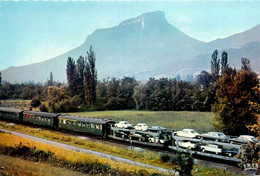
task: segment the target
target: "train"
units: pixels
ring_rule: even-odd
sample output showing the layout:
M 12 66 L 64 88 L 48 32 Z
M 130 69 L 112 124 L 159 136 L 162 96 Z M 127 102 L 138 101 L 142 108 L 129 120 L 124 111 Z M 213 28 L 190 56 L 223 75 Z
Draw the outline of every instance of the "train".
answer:
M 200 138 L 191 138 L 176 136 L 176 132 L 165 129 L 149 129 L 149 128 L 145 131 L 140 131 L 130 128 L 120 128 L 115 126 L 115 121 L 107 119 L 76 116 L 61 114 L 35 111 L 18 109 L 6 107 L 0 107 L 0 120 L 3 119 L 21 123 L 32 124 L 43 126 L 58 130 L 66 130 L 84 133 L 111 139 L 124 141 L 132 145 L 133 143 L 153 147 L 157 147 L 162 148 L 166 150 L 180 150 L 184 152 L 189 152 L 198 155 L 213 158 L 229 161 L 240 162 L 242 161 L 234 156 L 238 153 L 238 152 L 242 144 L 235 144 Z M 230 150 L 225 150 L 222 146 L 226 146 Z

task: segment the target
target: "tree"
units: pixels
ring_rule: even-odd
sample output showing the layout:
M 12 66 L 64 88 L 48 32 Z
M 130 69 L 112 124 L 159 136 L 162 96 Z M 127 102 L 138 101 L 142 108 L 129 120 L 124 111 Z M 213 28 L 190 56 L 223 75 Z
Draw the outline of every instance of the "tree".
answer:
M 66 69 L 68 85 L 70 91 L 72 95 L 77 95 L 78 93 L 78 89 L 79 75 L 76 69 L 76 65 L 74 59 L 70 57 L 68 57 L 67 64 L 67 69 Z
M 146 110 L 147 104 L 147 98 L 148 100 L 147 93 L 147 86 L 144 84 L 140 84 L 140 85 L 135 87 L 134 89 L 134 93 L 133 97 L 135 102 L 136 108 L 136 109 L 141 110 Z
M 197 81 L 203 88 L 204 89 L 208 89 L 214 82 L 213 76 L 209 73 L 207 71 L 203 70 L 197 77 Z
M 222 52 L 221 65 L 221 71 L 222 75 L 226 72 L 229 66 L 228 63 L 228 53 L 225 51 Z
M 86 65 L 85 66 L 85 61 L 84 57 L 80 56 L 78 60 L 77 59 L 77 64 L 76 69 L 78 77 L 78 81 L 77 85 L 78 91 L 79 94 L 78 94 L 81 99 L 82 103 L 85 102 L 85 98 L 84 83 L 84 73 Z
M 211 74 L 212 74 L 214 78 L 214 82 L 215 81 L 217 80 L 219 76 L 220 66 L 220 60 L 218 58 L 218 50 L 215 50 L 212 55 L 211 64 Z
M 258 113 L 255 108 L 251 106 L 259 101 L 259 95 L 256 96 L 254 88 L 257 86 L 258 82 L 257 74 L 249 70 L 240 70 L 234 75 L 228 75 L 226 74 L 221 77 L 216 83 L 217 90 L 216 94 L 217 102 L 214 106 L 215 115 L 217 122 L 215 126 L 224 132 L 231 135 L 248 134 L 254 134 L 254 132 L 250 131 L 248 127 L 252 125 L 257 124 Z
M 30 105 L 35 108 L 40 106 L 41 104 L 40 98 L 39 97 L 35 97 L 31 100 Z
M 97 73 L 95 65 L 96 57 L 94 51 L 93 52 L 92 47 L 91 45 L 89 51 L 87 51 L 86 65 L 85 74 L 84 73 L 85 79 L 85 92 L 86 98 L 88 105 L 89 106 L 94 105 L 94 104 L 96 100 L 96 95 L 97 77 Z
M 250 65 L 250 60 L 246 58 L 241 58 L 241 62 L 242 64 L 241 69 L 246 70 L 251 70 Z
M 123 101 L 122 103 L 122 107 L 125 109 L 131 109 L 135 108 L 135 103 L 133 97 L 134 93 L 134 89 L 138 84 L 135 78 L 128 77 L 124 77 L 124 78 L 120 80 L 120 84 L 119 97 Z

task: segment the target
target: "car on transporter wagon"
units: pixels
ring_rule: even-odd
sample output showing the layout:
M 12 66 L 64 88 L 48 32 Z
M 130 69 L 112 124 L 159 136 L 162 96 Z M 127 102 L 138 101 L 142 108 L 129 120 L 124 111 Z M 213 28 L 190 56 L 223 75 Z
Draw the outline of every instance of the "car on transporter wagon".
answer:
M 194 129 L 182 129 L 182 130 L 174 132 L 174 135 L 181 137 L 194 138 L 199 138 L 200 134 L 199 136 L 199 132 L 198 134 Z

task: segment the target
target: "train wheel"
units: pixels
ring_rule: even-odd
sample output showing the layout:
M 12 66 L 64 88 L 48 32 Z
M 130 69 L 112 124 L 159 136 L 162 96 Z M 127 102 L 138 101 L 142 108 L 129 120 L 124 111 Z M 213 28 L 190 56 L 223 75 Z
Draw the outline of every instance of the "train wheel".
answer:
M 202 152 L 205 152 L 205 149 L 203 147 Z
M 137 139 L 140 141 L 141 141 L 141 138 Z
M 218 152 L 216 152 L 216 155 L 218 155 Z

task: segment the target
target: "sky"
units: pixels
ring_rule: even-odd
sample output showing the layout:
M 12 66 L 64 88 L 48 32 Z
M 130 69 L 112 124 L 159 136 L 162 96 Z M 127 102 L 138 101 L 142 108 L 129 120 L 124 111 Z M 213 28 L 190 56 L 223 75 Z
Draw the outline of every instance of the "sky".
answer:
M 210 1 L 189 0 L 185 1 L 155 1 L 151 0 L 147 1 L 100 1 L 73 1 L 67 0 L 66 2 L 62 1 L 0 1 L 0 71 L 12 66 L 20 66 L 47 60 L 62 54 L 80 45 L 84 42 L 88 35 L 92 34 L 96 29 L 112 27 L 118 25 L 121 21 L 138 16 L 144 13 L 159 10 L 164 11 L 168 22 L 190 36 L 196 39 L 207 42 L 220 38 L 224 38 L 233 34 L 247 30 L 259 24 L 260 24 L 260 1 L 256 0 L 230 1 L 226 0 Z

